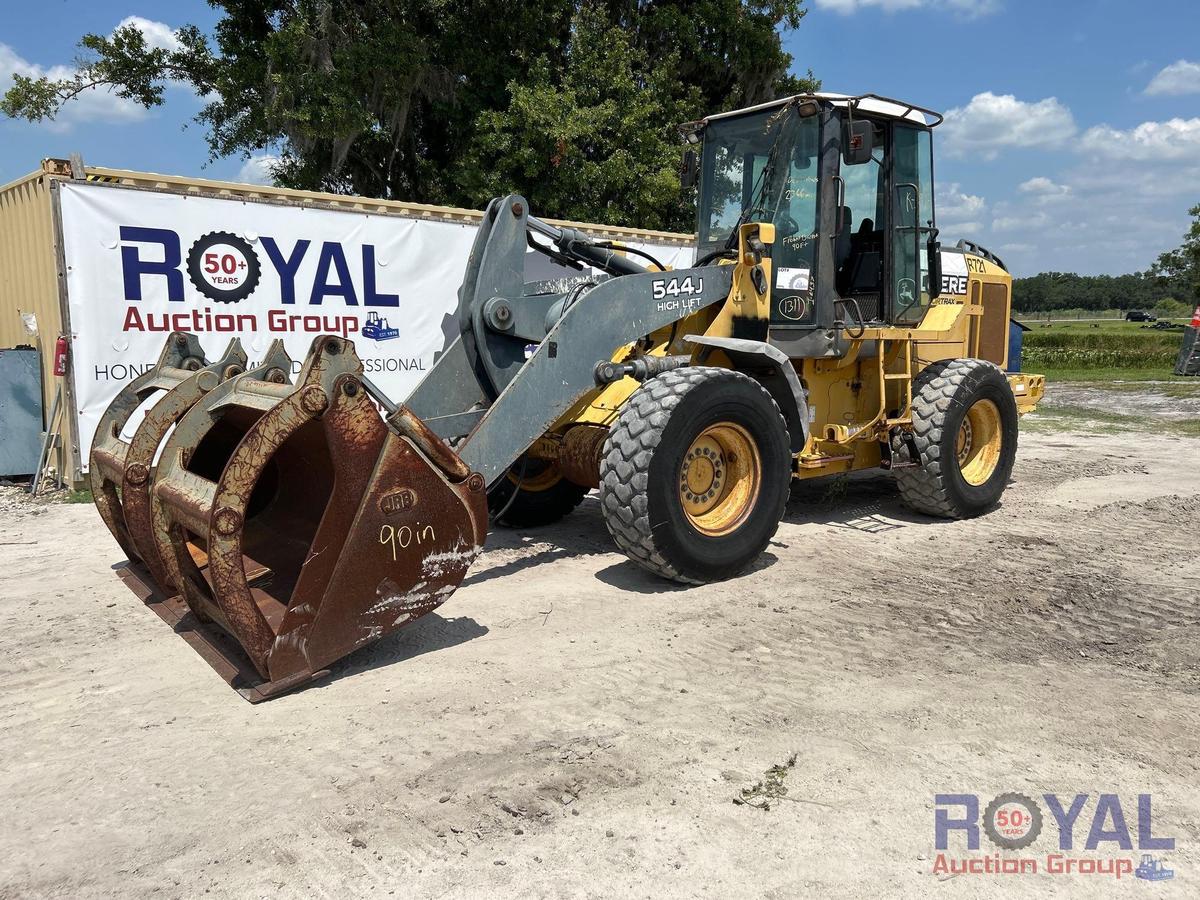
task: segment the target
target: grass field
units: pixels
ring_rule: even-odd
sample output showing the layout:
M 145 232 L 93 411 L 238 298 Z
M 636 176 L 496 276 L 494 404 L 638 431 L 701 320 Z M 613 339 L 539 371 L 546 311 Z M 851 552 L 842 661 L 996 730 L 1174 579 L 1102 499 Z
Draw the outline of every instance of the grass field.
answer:
M 1031 320 L 1024 323 L 1032 329 L 1024 334 L 1022 369 L 1029 372 L 1045 374 L 1052 379 L 1061 381 L 1184 380 L 1172 374 L 1183 336 L 1183 331 L 1145 328 L 1142 324 L 1117 320 L 1072 320 L 1047 323 Z
M 1037 412 L 1023 419 L 1021 425 L 1022 430 L 1044 433 L 1054 433 L 1065 431 L 1105 434 L 1133 433 L 1185 437 L 1200 437 L 1200 419 L 1154 417 L 1132 412 L 1120 412 L 1105 408 L 1100 404 L 1069 404 L 1046 402 L 1039 406 Z M 1199 390 L 1192 399 L 1200 399 Z
M 1104 434 L 1134 433 L 1181 437 L 1200 437 L 1200 378 L 1175 376 L 1173 372 L 1184 331 L 1146 328 L 1141 323 L 1107 320 L 1025 321 L 1031 330 L 1024 334 L 1022 370 L 1048 376 L 1048 397 L 1021 426 L 1033 432 L 1081 431 Z

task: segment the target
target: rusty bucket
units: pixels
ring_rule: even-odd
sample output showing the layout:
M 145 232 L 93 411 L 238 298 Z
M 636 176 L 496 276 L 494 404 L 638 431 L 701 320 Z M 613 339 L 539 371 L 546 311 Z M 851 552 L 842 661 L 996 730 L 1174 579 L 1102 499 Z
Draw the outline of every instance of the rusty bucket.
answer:
M 154 458 L 167 433 L 200 398 L 226 380 L 245 371 L 247 359 L 238 339 L 231 341 L 221 359 L 209 364 L 195 335 L 176 332 L 170 335 L 156 365 L 126 386 L 111 403 L 99 421 L 91 448 L 89 474 L 93 496 L 102 518 L 132 563 L 144 565 L 157 588 L 170 593 L 173 587 L 152 538 L 150 490 L 154 475 Z M 120 436 L 137 409 L 161 392 L 127 442 Z
M 262 363 L 207 390 L 179 419 L 164 445 L 149 493 L 151 502 L 150 556 L 161 560 L 166 591 L 155 592 L 130 576 L 130 586 L 246 698 L 256 703 L 322 676 L 334 661 L 429 613 L 452 594 L 480 550 L 487 532 L 486 493 L 483 477 L 469 471 L 454 452 L 403 407 L 395 408 L 366 379 L 352 343 L 335 335 L 316 338 L 294 383 L 290 380 L 291 362 L 279 341 L 270 348 Z M 103 516 L 114 515 L 111 498 L 96 496 Z

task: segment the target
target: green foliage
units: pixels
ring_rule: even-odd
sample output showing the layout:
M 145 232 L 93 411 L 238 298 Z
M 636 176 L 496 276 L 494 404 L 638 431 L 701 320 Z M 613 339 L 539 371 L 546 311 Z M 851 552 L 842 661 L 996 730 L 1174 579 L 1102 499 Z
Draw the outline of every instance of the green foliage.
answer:
M 560 74 L 544 56 L 532 67 L 523 81 L 510 83 L 511 100 L 506 109 L 482 112 L 464 172 L 465 187 L 476 198 L 524 189 L 534 209 L 553 209 L 562 217 L 659 229 L 689 227 L 691 218 L 677 181 L 680 147 L 672 128 L 700 104 L 697 87 L 681 92 L 673 81 L 678 64 L 677 53 L 651 60 L 622 30 L 614 30 L 598 8 L 589 4 L 576 15 L 572 28 L 571 51 Z
M 557 46 L 566 37 L 570 10 L 561 0 L 527 0 L 519 4 L 441 0 L 292 0 L 238 2 L 218 0 L 224 14 L 215 28 L 209 55 L 214 98 L 197 117 L 206 126 L 213 157 L 242 154 L 282 145 L 282 162 L 274 174 L 282 186 L 430 202 L 464 204 L 453 174 L 472 137 L 478 112 L 506 101 L 506 84 L 526 68 L 530 59 Z
M 1056 310 L 1075 309 L 1087 311 L 1150 309 L 1170 297 L 1168 289 L 1153 278 L 1141 273 L 1113 276 L 1106 275 L 1088 276 L 1071 273 L 1047 272 L 1030 277 L 1013 279 L 1013 308 L 1015 312 L 1028 314 Z
M 711 112 L 743 106 L 819 86 L 811 77 L 802 81 L 787 75 L 790 57 L 781 50 L 777 26 L 796 28 L 804 14 L 797 0 L 664 0 L 658 2 L 591 2 L 580 3 L 560 51 L 537 60 L 524 80 L 507 85 L 512 99 L 504 108 L 480 113 L 460 183 L 473 203 L 510 190 L 525 191 L 536 210 L 557 210 L 563 218 L 690 231 L 694 226 L 693 198 L 680 193 L 677 173 L 681 150 L 675 125 Z
M 678 97 L 697 88 L 699 104 L 691 110 L 691 118 L 758 103 L 819 87 L 811 72 L 802 79 L 788 74 L 792 58 L 781 50 L 779 29 L 796 30 L 804 16 L 803 0 L 593 0 L 592 5 L 603 13 L 652 62 L 665 54 L 674 56 L 672 94 Z
M 1188 316 L 1192 311 L 1192 307 L 1188 304 L 1170 297 L 1158 301 L 1153 307 L 1153 311 L 1161 318 L 1182 318 Z
M 1092 328 L 1085 324 L 1036 328 L 1024 334 L 1022 366 L 1025 371 L 1107 369 L 1154 369 L 1167 374 L 1172 370 L 1179 350 L 1181 331 L 1143 328 L 1135 324 L 1121 323 L 1112 327 Z
M 1200 302 L 1200 203 L 1188 211 L 1193 220 L 1182 245 L 1174 250 L 1161 254 L 1152 268 L 1151 272 L 1159 284 L 1173 291 L 1175 295 L 1191 303 Z
M 161 104 L 168 81 L 190 83 L 207 102 L 200 115 L 213 158 L 283 148 L 275 179 L 284 186 L 477 207 L 500 190 L 524 190 L 542 214 L 691 230 L 691 198 L 681 197 L 675 175 L 680 149 L 673 127 L 682 121 L 816 87 L 817 82 L 788 75 L 791 57 L 782 50 L 780 32 L 800 25 L 803 0 L 338 0 L 209 0 L 222 16 L 210 35 L 188 25 L 176 32 L 180 49 L 149 48 L 139 30 L 129 25 L 110 36 L 86 35 L 75 73 L 60 79 L 16 77 L 0 106 L 7 116 L 36 120 L 51 118 L 83 91 L 100 86 L 147 107 Z
M 14 74 L 13 84 L 0 101 L 0 111 L 6 115 L 36 121 L 54 118 L 63 105 L 87 90 L 100 87 L 111 88 L 116 95 L 148 107 L 161 105 L 166 81 L 171 80 L 190 80 L 201 90 L 208 89 L 206 61 L 203 56 L 204 39 L 195 27 L 185 27 L 176 34 L 182 47 L 172 51 L 148 46 L 142 32 L 131 24 L 115 31 L 111 36 L 84 35 L 79 46 L 90 53 L 90 58 L 81 61 L 72 74 L 60 79 L 36 78 Z
M 1023 364 L 1023 368 L 1027 371 L 1045 375 L 1050 385 L 1068 382 L 1087 382 L 1100 387 L 1110 387 L 1114 384 L 1144 382 L 1170 382 L 1174 385 L 1186 381 L 1186 376 L 1174 376 L 1171 369 L 1165 369 L 1161 367 L 1147 368 L 1058 368 L 1050 366 L 1040 366 L 1035 370 Z

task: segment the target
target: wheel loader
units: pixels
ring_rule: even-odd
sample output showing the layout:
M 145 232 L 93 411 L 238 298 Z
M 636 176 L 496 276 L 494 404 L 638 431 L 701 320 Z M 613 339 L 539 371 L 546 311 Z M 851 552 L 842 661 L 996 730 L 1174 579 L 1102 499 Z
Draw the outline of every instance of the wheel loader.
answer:
M 669 271 L 648 253 L 536 219 L 520 195 L 490 202 L 466 264 L 457 311 L 459 333 L 410 396 L 396 404 L 370 383 L 350 341 L 332 334 L 315 339 L 297 376 L 281 342 L 251 366 L 237 341 L 210 363 L 192 334 L 171 334 L 157 365 L 122 391 L 102 419 L 89 470 L 100 512 L 131 561 L 121 572 L 133 590 L 251 702 L 276 696 L 327 674 L 338 658 L 422 617 L 448 599 L 480 551 L 491 523 L 521 528 L 554 523 L 596 489 L 607 529 L 629 558 L 654 576 L 695 585 L 736 575 L 757 559 L 778 527 L 793 481 L 877 468 L 893 471 L 902 499 L 917 512 L 947 518 L 978 516 L 998 503 L 1014 466 L 1019 414 L 1033 409 L 1045 390 L 1042 376 L 1005 371 L 1012 281 L 1000 258 L 973 243 L 943 249 L 936 228 L 932 136 L 939 114 L 887 97 L 805 94 L 685 124 L 684 182 L 698 185 L 697 246 L 692 267 Z M 530 247 L 569 271 L 548 283 L 524 280 Z M 129 441 L 121 436 L 139 405 L 150 410 Z

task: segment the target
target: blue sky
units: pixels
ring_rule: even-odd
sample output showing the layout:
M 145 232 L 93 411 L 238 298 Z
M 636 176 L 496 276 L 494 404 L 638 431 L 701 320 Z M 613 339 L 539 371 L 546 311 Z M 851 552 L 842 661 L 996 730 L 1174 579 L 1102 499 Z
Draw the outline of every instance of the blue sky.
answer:
M 808 0 L 809 16 L 784 40 L 800 72 L 811 67 L 830 91 L 879 93 L 907 99 L 948 113 L 938 132 L 938 212 L 944 240 L 971 237 L 998 252 L 1018 275 L 1047 270 L 1114 273 L 1144 269 L 1162 250 L 1177 246 L 1188 223 L 1187 209 L 1200 202 L 1200 6 L 1189 0 L 933 0 Z M 157 172 L 244 180 L 264 177 L 261 164 L 236 158 L 209 161 L 202 127 L 189 123 L 201 102 L 185 88 L 170 88 L 165 107 L 146 112 L 104 94 L 87 98 L 56 123 L 35 125 L 0 120 L 0 183 L 34 170 L 41 158 L 80 151 L 89 163 Z M 206 3 L 188 0 L 168 4 L 119 0 L 46 0 L 41 4 L 11 4 L 0 23 L 0 90 L 14 72 L 42 71 L 71 64 L 76 39 L 86 31 L 107 32 L 129 17 L 137 17 L 150 40 L 170 41 L 170 29 L 187 22 L 209 27 L 216 17 Z

